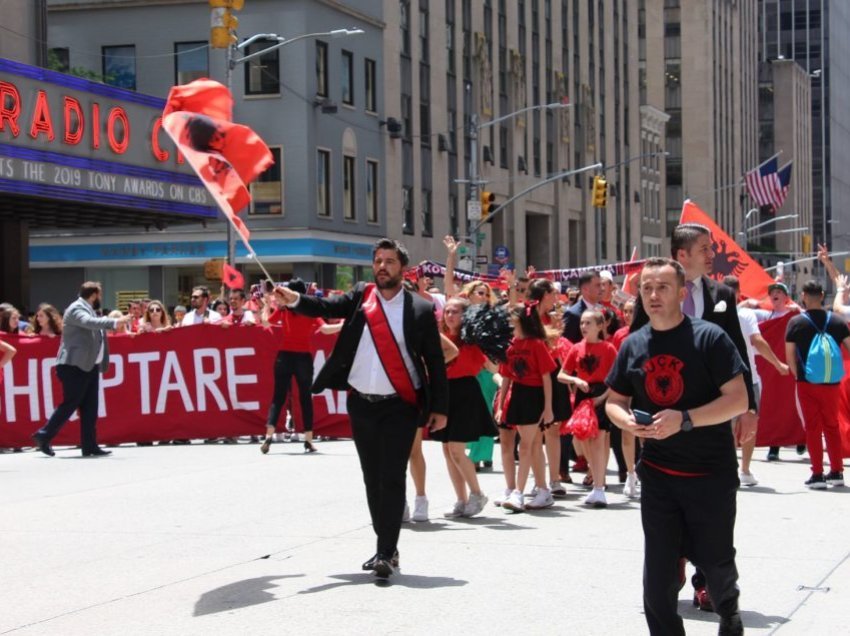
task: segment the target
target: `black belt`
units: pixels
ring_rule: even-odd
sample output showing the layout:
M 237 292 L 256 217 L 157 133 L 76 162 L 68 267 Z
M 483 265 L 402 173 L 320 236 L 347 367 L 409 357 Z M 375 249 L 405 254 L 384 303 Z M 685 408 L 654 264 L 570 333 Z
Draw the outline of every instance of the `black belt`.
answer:
M 356 390 L 352 389 L 352 394 L 354 394 L 368 402 L 375 403 L 397 398 L 400 396 L 396 393 L 384 395 L 370 394 L 363 393 Z

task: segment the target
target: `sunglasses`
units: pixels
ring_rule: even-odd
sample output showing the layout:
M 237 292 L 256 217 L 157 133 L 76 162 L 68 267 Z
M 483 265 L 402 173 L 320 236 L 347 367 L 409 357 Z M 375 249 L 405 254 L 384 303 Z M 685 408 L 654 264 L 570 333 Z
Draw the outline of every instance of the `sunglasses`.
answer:
M 203 296 L 197 295 L 192 295 L 191 298 L 193 300 L 199 299 L 203 298 Z
M 163 310 L 162 308 L 155 306 L 153 306 L 148 308 L 148 311 L 153 312 L 161 313 Z

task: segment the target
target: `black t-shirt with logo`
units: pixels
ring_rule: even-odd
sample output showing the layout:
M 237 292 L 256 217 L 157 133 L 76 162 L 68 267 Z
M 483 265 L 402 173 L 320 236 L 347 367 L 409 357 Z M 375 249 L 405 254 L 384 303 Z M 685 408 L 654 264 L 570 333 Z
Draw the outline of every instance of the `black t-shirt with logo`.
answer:
M 648 323 L 630 335 L 623 343 L 613 367 L 605 383 L 616 392 L 632 398 L 632 407 L 653 414 L 665 409 L 684 410 L 695 409 L 721 396 L 720 387 L 745 371 L 746 367 L 730 337 L 716 325 L 702 320 L 685 317 L 679 325 L 667 331 L 654 331 Z M 730 422 L 696 428 L 689 432 L 678 432 L 664 440 L 644 439 L 642 456 L 650 463 L 669 470 L 698 474 L 712 473 L 737 468 L 734 439 Z
M 806 382 L 804 370 L 811 344 L 818 330 L 823 330 L 827 317 L 826 311 L 822 309 L 813 309 L 805 312 L 817 326 L 817 330 L 804 315 L 797 315 L 790 320 L 786 328 L 785 342 L 796 344 L 797 355 L 796 357 L 798 372 L 797 382 Z M 850 329 L 844 319 L 830 312 L 829 322 L 825 329 L 826 333 L 832 336 L 840 349 L 844 340 L 850 336 Z

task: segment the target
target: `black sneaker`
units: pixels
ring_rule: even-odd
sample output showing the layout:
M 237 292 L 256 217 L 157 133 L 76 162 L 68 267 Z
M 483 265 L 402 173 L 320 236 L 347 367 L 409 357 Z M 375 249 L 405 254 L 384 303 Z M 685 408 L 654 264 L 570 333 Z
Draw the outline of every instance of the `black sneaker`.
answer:
M 807 487 L 814 490 L 823 490 L 827 488 L 827 483 L 822 473 L 814 474 L 803 484 Z
M 828 485 L 833 486 L 843 487 L 844 485 L 843 472 L 831 471 L 826 475 L 825 480 Z

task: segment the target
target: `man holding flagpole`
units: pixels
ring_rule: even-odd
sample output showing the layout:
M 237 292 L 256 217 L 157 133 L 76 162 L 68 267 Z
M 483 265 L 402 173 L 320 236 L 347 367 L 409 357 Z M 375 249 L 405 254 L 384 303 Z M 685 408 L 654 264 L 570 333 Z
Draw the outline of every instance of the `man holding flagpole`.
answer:
M 406 467 L 418 425 L 425 424 L 432 432 L 444 428 L 447 422 L 448 392 L 445 365 L 433 305 L 402 288 L 403 274 L 409 262 L 408 254 L 402 243 L 384 237 L 373 248 L 373 270 L 375 283 L 360 283 L 347 294 L 327 299 L 307 296 L 286 288 L 274 288 L 282 302 L 295 311 L 312 317 L 341 318 L 345 321 L 333 351 L 312 386 L 315 394 L 327 389 L 348 389 L 348 408 L 354 441 L 360 461 L 373 528 L 377 536 L 377 553 L 363 564 L 363 570 L 371 570 L 384 580 L 394 573 L 399 561 L 397 546 L 405 503 Z

